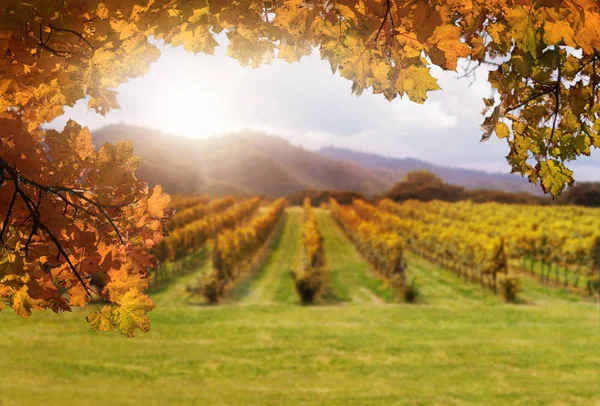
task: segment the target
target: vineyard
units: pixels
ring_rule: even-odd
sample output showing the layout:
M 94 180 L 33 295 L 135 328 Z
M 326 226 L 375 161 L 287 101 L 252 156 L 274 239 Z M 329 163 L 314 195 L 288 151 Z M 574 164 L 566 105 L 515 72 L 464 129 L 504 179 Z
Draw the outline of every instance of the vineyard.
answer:
M 282 395 L 292 404 L 401 404 L 408 397 L 420 403 L 471 404 L 553 404 L 557 398 L 553 389 L 560 381 L 562 404 L 592 404 L 600 402 L 600 391 L 596 379 L 600 359 L 592 349 L 597 343 L 598 239 L 600 235 L 600 211 L 575 207 L 545 207 L 470 203 L 363 201 L 341 204 L 333 199 L 316 207 L 308 197 L 301 207 L 291 207 L 284 199 L 183 197 L 173 198 L 174 215 L 168 225 L 168 234 L 154 249 L 160 263 L 148 292 L 157 305 L 151 314 L 152 330 L 131 340 L 90 332 L 80 323 L 85 311 L 75 311 L 64 319 L 42 312 L 25 321 L 5 312 L 1 313 L 0 338 L 5 367 L 18 372 L 26 350 L 29 370 L 10 374 L 0 382 L 0 400 L 14 405 L 13 399 L 26 399 L 25 404 L 57 403 L 64 404 L 113 403 L 105 389 L 125 397 L 132 390 L 119 377 L 146 389 L 128 403 L 249 405 L 277 404 Z M 52 376 L 61 391 L 31 390 L 30 379 L 48 379 Z M 48 358 L 43 348 L 56 345 L 58 337 L 70 344 Z M 165 385 L 186 385 L 186 392 L 158 390 Z M 22 340 L 10 340 L 8 331 L 21 330 Z M 96 357 L 97 349 L 110 345 L 115 350 Z M 42 328 L 47 332 L 43 346 L 38 335 Z M 85 393 L 93 393 L 93 401 L 82 401 Z M 88 378 L 95 382 L 93 389 L 85 385 Z M 568 378 L 575 367 L 578 379 Z M 141 355 L 139 349 L 161 357 Z
M 598 292 L 598 266 L 600 259 L 600 218 L 596 209 L 564 206 L 552 207 L 545 206 L 505 205 L 497 203 L 476 204 L 467 201 L 457 203 L 408 201 L 401 204 L 388 200 L 371 203 L 356 199 L 350 204 L 342 205 L 332 198 L 325 208 L 370 267 L 372 276 L 388 289 L 396 292 L 397 301 L 414 302 L 420 292 L 405 259 L 408 254 L 414 255 L 455 274 L 466 283 L 478 285 L 497 294 L 509 302 L 518 302 L 523 278 L 576 295 L 592 297 Z M 263 203 L 256 197 L 238 201 L 230 196 L 210 200 L 207 196 L 189 197 L 177 196 L 173 203 L 177 211 L 169 223 L 170 234 L 154 250 L 164 266 L 173 268 L 201 252 L 203 257 L 211 259 L 211 271 L 202 276 L 195 287 L 188 289 L 216 304 L 240 279 L 244 279 L 281 218 L 287 204 L 284 199 Z M 324 240 L 311 200 L 306 198 L 302 206 L 301 258 L 289 271 L 300 303 L 312 303 L 332 288 Z

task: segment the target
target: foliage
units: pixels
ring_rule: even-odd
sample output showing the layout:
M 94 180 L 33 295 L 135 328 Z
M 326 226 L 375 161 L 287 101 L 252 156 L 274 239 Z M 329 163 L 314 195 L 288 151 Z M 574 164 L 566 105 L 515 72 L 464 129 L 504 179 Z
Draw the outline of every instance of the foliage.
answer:
M 560 266 L 564 272 L 556 273 L 556 282 L 560 282 L 560 277 L 564 277 L 564 284 L 568 283 L 567 272 L 578 275 L 573 282 L 576 286 L 579 280 L 579 275 L 590 276 L 595 274 L 598 260 L 598 243 L 600 236 L 600 223 L 597 209 L 569 206 L 504 205 L 495 203 L 479 204 L 468 202 L 451 203 L 439 202 L 422 203 L 415 201 L 408 201 L 400 205 L 385 201 L 380 206 L 385 210 L 399 215 L 404 224 L 402 230 L 411 230 L 406 235 L 414 234 L 416 239 L 421 233 L 421 239 L 430 238 L 428 233 L 433 233 L 432 240 L 439 232 L 435 230 L 444 228 L 449 235 L 455 235 L 457 239 L 468 238 L 470 242 L 458 246 L 462 252 L 461 257 L 472 258 L 473 267 L 483 260 L 478 260 L 468 247 L 473 247 L 474 252 L 488 252 L 489 261 L 493 260 L 491 247 L 503 242 L 506 253 L 506 262 L 510 260 L 519 263 L 526 258 L 543 264 L 542 274 L 550 271 L 551 265 Z M 426 255 L 440 256 L 441 249 L 436 249 L 435 245 L 428 244 L 422 247 L 428 251 Z M 413 240 L 407 237 L 408 242 Z
M 389 230 L 393 230 L 404 236 L 409 249 L 472 281 L 488 287 L 496 292 L 498 274 L 507 272 L 507 254 L 503 238 L 488 235 L 482 232 L 478 232 L 477 228 L 468 228 L 454 217 L 426 209 L 440 204 L 453 205 L 448 203 L 434 202 L 430 204 L 413 201 L 409 201 L 402 204 L 396 204 L 387 199 L 380 203 L 378 208 L 359 202 L 355 202 L 355 207 L 366 216 L 374 217 Z
M 500 274 L 498 278 L 498 285 L 500 293 L 506 302 L 515 303 L 518 295 L 521 290 L 521 282 L 520 278 L 513 274 Z
M 406 174 L 404 179 L 393 186 L 384 196 L 398 202 L 413 199 L 425 201 L 435 200 L 452 201 L 457 201 L 462 200 L 465 189 L 459 186 L 444 183 L 441 178 L 430 172 L 421 170 L 410 171 Z
M 561 204 L 574 205 L 578 205 L 590 207 L 600 207 L 600 183 L 594 182 L 579 182 L 564 192 L 558 200 Z
M 355 205 L 348 207 L 343 207 L 332 199 L 330 203 L 333 216 L 355 245 L 358 250 L 379 274 L 396 286 L 402 286 L 406 280 L 403 254 L 405 247 L 405 242 L 401 235 L 386 229 L 385 225 L 376 218 L 368 216 L 360 210 L 355 210 L 358 205 L 367 205 L 359 201 L 355 201 Z
M 171 208 L 177 212 L 202 204 L 206 204 L 211 198 L 207 195 L 202 195 L 189 197 L 178 194 L 179 195 L 171 195 Z
M 2 119 L 0 123 L 0 141 L 3 156 L 0 160 L 0 211 L 3 215 L 0 233 L 0 311 L 5 299 L 18 315 L 29 316 L 32 310 L 51 309 L 58 313 L 70 310 L 73 306 L 84 307 L 94 295 L 118 306 L 103 310 L 101 322 L 92 324 L 95 329 L 113 329 L 117 326 L 124 334 L 133 335 L 132 325 L 124 323 L 122 315 L 127 313 L 128 300 L 133 297 L 144 305 L 134 311 L 141 321 L 137 325 L 146 330 L 143 313 L 152 307 L 149 299 L 141 293 L 150 281 L 149 268 L 156 266 L 156 260 L 148 251 L 163 238 L 163 226 L 170 214 L 169 205 L 170 199 L 158 186 L 152 191 L 132 174 L 138 164 L 129 143 L 107 144 L 98 150 L 93 149 L 90 132 L 70 120 L 62 133 L 55 131 L 45 131 L 45 144 L 53 156 L 44 153 L 17 120 Z M 102 291 L 94 291 L 90 283 L 93 278 L 107 281 Z M 95 320 L 99 313 L 95 313 L 89 320 Z
M 354 199 L 366 199 L 365 196 L 358 192 L 339 190 L 304 190 L 306 191 L 299 192 L 289 196 L 287 198 L 291 205 L 303 205 L 306 198 L 309 198 L 313 207 L 319 207 L 328 204 L 331 198 L 335 199 L 340 204 L 346 205 L 351 204 Z
M 441 178 L 430 172 L 423 170 L 416 170 L 407 172 L 404 179 L 393 186 L 384 196 L 397 202 L 401 202 L 413 199 L 423 201 L 427 201 L 438 200 L 452 202 L 466 200 L 470 200 L 474 202 L 491 202 L 508 203 L 531 204 L 548 204 L 548 199 L 536 196 L 526 193 L 511 193 L 498 190 L 476 189 L 467 189 L 463 187 L 446 183 Z
M 210 303 L 216 303 L 226 291 L 228 287 L 238 279 L 252 261 L 259 250 L 265 243 L 283 213 L 287 203 L 286 199 L 280 198 L 271 204 L 264 212 L 251 219 L 247 224 L 239 225 L 235 228 L 222 230 L 217 236 L 213 248 L 213 270 L 202 277 L 199 282 L 197 293 L 205 296 Z
M 172 261 L 180 259 L 193 252 L 196 252 L 202 248 L 209 239 L 216 237 L 217 233 L 225 229 L 233 228 L 237 226 L 256 211 L 260 204 L 260 198 L 254 197 L 242 201 L 222 211 L 223 204 L 216 204 L 213 208 L 215 212 L 206 215 L 197 220 L 191 222 L 173 232 L 159 244 L 156 250 L 156 254 L 159 260 L 167 260 Z M 234 201 L 230 198 L 223 200 L 219 199 L 214 202 L 228 203 Z
M 207 299 L 210 304 L 214 304 L 218 303 L 220 297 L 224 294 L 224 290 L 225 286 L 216 273 L 211 272 L 200 279 L 197 288 L 191 290 L 192 293 L 198 293 Z
M 302 265 L 301 269 L 292 271 L 292 275 L 296 289 L 303 303 L 313 303 L 314 301 L 323 290 L 326 280 L 326 271 L 323 269 L 326 263 L 326 259 L 322 236 L 313 210 L 311 204 L 311 199 L 307 197 L 303 202 L 304 218 L 302 229 L 302 244 L 303 250 Z
M 228 196 L 208 202 L 208 199 L 203 199 L 197 204 L 177 212 L 174 215 L 169 223 L 169 230 L 172 231 L 183 227 L 192 222 L 200 219 L 206 215 L 219 212 L 233 205 L 236 201 L 235 197 L 229 196 Z
M 540 1 L 500 0 L 492 2 L 480 0 L 427 2 L 422 0 L 406 2 L 366 0 L 309 1 L 291 0 L 277 2 L 250 0 L 214 2 L 203 0 L 122 0 L 90 1 L 4 0 L 0 6 L 0 142 L 0 212 L 7 214 L 0 233 L 2 266 L 1 295 L 19 314 L 28 315 L 31 308 L 63 311 L 74 305 L 84 305 L 90 296 L 87 278 L 96 272 L 106 272 L 119 287 L 100 294 L 114 304 L 146 286 L 148 269 L 156 263 L 147 251 L 160 240 L 168 199 L 158 188 L 152 193 L 132 174 L 137 166 L 129 144 L 106 145 L 98 152 L 93 151 L 88 133 L 71 121 L 62 133 L 41 130 L 41 125 L 61 115 L 65 107 L 87 97 L 89 107 L 102 115 L 118 107 L 115 88 L 130 79 L 144 75 L 160 53 L 149 37 L 194 52 L 213 53 L 217 43 L 214 36 L 224 33 L 229 42 L 227 53 L 245 65 L 257 66 L 275 57 L 292 62 L 316 49 L 331 65 L 332 71 L 352 81 L 352 90 L 358 95 L 368 88 L 391 99 L 401 95 L 422 104 L 429 92 L 440 88 L 430 73 L 431 65 L 455 71 L 459 57 L 496 67 L 488 76 L 496 94 L 485 100 L 484 141 L 494 133 L 510 145 L 508 163 L 518 172 L 554 196 L 573 183 L 572 173 L 564 164 L 600 145 L 598 95 L 597 50 L 600 46 L 600 6 L 592 0 Z M 68 291 L 68 303 L 59 291 Z M 94 323 L 104 329 L 108 322 Z

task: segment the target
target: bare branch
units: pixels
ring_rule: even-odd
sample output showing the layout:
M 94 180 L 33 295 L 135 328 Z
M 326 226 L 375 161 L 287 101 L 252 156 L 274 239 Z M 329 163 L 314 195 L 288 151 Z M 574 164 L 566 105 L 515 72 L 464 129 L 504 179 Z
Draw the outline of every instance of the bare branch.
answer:
M 76 36 L 86 43 L 91 49 L 94 49 L 93 45 L 80 33 L 71 29 L 59 28 L 52 25 L 49 25 L 51 31 L 64 32 L 72 34 Z

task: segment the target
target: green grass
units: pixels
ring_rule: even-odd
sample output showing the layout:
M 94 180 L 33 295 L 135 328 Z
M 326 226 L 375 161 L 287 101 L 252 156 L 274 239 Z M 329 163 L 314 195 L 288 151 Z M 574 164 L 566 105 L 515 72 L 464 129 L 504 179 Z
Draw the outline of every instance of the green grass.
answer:
M 520 261 L 514 263 L 519 265 L 519 267 L 522 274 L 536 280 L 541 284 L 546 284 L 570 293 L 579 294 L 588 294 L 587 289 L 587 284 L 590 279 L 587 275 L 579 274 L 569 270 L 565 270 L 563 267 L 558 267 L 559 277 L 557 282 L 556 273 L 556 266 L 552 264 L 552 269 L 549 275 L 549 281 L 545 280 L 543 283 L 541 280 L 543 270 L 544 277 L 545 279 L 548 274 L 547 264 L 545 264 L 540 261 L 535 260 L 531 261 L 529 258 L 525 258 Z M 564 282 L 565 272 L 567 277 L 568 286 L 564 287 Z
M 18 318 L 7 309 L 0 314 L 0 405 L 18 405 L 324 405 L 554 405 L 600 405 L 600 333 L 595 304 L 582 300 L 572 300 L 554 289 L 527 282 L 523 294 L 527 305 L 506 305 L 490 292 L 464 281 L 449 272 L 413 255 L 407 258 L 409 277 L 415 275 L 423 296 L 419 305 L 389 304 L 372 299 L 379 293 L 369 287 L 370 271 L 325 211 L 319 211 L 319 222 L 324 232 L 336 295 L 345 294 L 346 302 L 329 306 L 301 306 L 276 301 L 287 266 L 297 259 L 299 225 L 293 209 L 265 265 L 264 276 L 253 279 L 249 287 L 264 285 L 260 301 L 219 306 L 192 306 L 183 286 L 203 271 L 202 267 L 153 296 L 158 306 L 151 314 L 152 331 L 129 340 L 116 334 L 91 333 L 84 320 L 87 310 L 64 314 L 38 313 L 28 319 Z
M 297 301 L 293 286 L 293 282 L 290 272 L 296 265 L 299 258 L 301 245 L 300 232 L 302 212 L 300 208 L 288 208 L 282 220 L 283 224 L 278 225 L 279 230 L 275 230 L 275 234 L 267 249 L 267 258 L 263 265 L 263 269 L 242 283 L 240 287 L 236 287 L 236 291 L 233 296 L 237 298 L 243 298 L 243 303 L 247 305 L 265 304 L 273 301 L 293 303 Z
M 374 274 L 359 254 L 328 212 L 323 210 L 317 210 L 316 215 L 318 223 L 324 239 L 324 245 L 327 258 L 327 267 L 334 297 L 343 302 L 353 301 L 377 303 L 382 299 L 388 302 L 395 301 L 396 293 L 391 289 L 387 287 L 385 282 Z

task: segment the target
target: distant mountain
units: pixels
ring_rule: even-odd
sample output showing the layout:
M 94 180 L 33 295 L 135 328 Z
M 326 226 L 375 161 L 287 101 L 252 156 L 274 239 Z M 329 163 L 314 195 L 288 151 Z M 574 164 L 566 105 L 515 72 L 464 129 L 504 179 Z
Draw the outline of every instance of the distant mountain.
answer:
M 351 163 L 333 159 L 316 152 L 298 147 L 279 137 L 253 133 L 229 135 L 204 139 L 188 139 L 145 128 L 121 124 L 104 127 L 93 132 L 94 143 L 97 147 L 107 141 L 112 143 L 131 139 L 136 154 L 144 159 L 137 173 L 140 178 L 146 180 L 150 185 L 161 184 L 167 192 L 189 194 L 208 193 L 214 195 L 232 194 L 241 195 L 263 194 L 269 196 L 285 196 L 308 189 L 330 189 L 349 190 L 371 195 L 385 192 L 394 183 L 370 170 Z
M 375 173 L 384 181 L 394 183 L 401 179 L 408 172 L 412 170 L 424 170 L 434 173 L 447 183 L 462 186 L 469 189 L 486 189 L 501 190 L 509 192 L 526 192 L 534 194 L 542 194 L 537 187 L 518 175 L 491 173 L 474 170 L 433 165 L 427 162 L 411 158 L 394 158 L 335 147 L 326 147 L 319 151 L 323 156 L 358 165 Z

